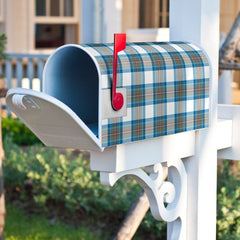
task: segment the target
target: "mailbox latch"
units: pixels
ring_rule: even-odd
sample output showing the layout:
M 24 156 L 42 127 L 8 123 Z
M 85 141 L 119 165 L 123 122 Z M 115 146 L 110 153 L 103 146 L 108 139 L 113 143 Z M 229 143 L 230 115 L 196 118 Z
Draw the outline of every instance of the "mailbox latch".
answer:
M 24 109 L 22 110 L 31 109 L 40 109 L 40 107 L 31 97 L 21 94 L 15 94 L 12 98 L 12 100 L 13 104 L 19 108 Z

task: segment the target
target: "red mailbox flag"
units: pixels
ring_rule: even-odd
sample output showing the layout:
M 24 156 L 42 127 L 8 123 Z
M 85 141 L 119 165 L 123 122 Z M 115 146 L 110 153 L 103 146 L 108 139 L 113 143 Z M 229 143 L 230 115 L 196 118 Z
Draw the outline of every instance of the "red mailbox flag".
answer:
M 117 71 L 117 57 L 118 53 L 126 48 L 126 34 L 122 33 L 118 34 L 114 34 L 114 52 L 113 67 L 113 71 L 112 90 L 112 105 L 113 109 L 117 111 L 121 109 L 124 103 L 124 99 L 122 94 L 116 92 Z

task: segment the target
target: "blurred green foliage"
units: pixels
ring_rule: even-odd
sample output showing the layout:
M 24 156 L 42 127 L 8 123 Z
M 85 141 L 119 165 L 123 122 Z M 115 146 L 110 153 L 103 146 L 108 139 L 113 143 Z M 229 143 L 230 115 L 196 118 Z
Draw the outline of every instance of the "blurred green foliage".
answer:
M 78 211 L 83 211 L 88 215 L 98 219 L 107 219 L 117 223 L 118 227 L 139 194 L 141 189 L 134 179 L 128 178 L 124 178 L 117 182 L 113 188 L 103 186 L 100 181 L 98 172 L 90 171 L 89 166 L 89 161 L 83 159 L 81 154 L 75 156 L 71 150 L 62 155 L 58 150 L 40 145 L 35 145 L 28 148 L 23 151 L 19 146 L 13 143 L 11 134 L 4 137 L 4 142 L 5 157 L 3 161 L 4 176 L 5 186 L 11 189 L 18 189 L 19 200 L 27 201 L 32 198 L 37 205 L 47 212 L 49 202 L 56 204 L 64 204 L 65 208 L 71 213 Z M 148 213 L 142 224 L 141 228 L 145 231 L 151 231 L 152 234 L 158 236 L 165 236 L 166 223 L 158 222 Z M 26 185 L 31 185 L 32 189 L 30 193 Z
M 238 162 L 238 171 L 232 171 L 232 161 L 227 160 L 223 160 L 222 165 L 219 166 L 218 173 L 218 179 L 217 198 L 218 202 L 217 203 L 217 240 L 235 240 L 240 239 L 240 171 L 239 173 L 240 167 L 240 162 Z
M 2 118 L 2 134 L 3 140 L 7 135 L 9 136 L 10 135 L 12 139 L 13 143 L 17 144 L 18 145 L 32 145 L 37 143 L 41 143 L 40 141 L 24 123 L 20 120 L 16 118 L 5 117 L 7 118 Z
M 91 231 L 85 227 L 81 227 L 77 229 L 72 227 L 66 226 L 57 222 L 53 223 L 45 218 L 41 216 L 27 216 L 23 214 L 20 210 L 15 209 L 15 207 L 11 205 L 7 205 L 6 209 L 7 211 L 7 215 L 5 225 L 5 229 L 4 234 L 5 236 L 5 240 L 41 240 L 45 239 L 50 240 L 98 240 L 102 239 L 95 233 Z
M 124 178 L 117 182 L 113 188 L 102 186 L 99 180 L 99 173 L 95 172 L 89 170 L 89 161 L 83 159 L 81 154 L 77 155 L 70 151 L 66 151 L 66 154 L 62 154 L 56 149 L 44 147 L 25 125 L 20 120 L 7 118 L 2 121 L 3 128 L 5 157 L 3 163 L 5 185 L 13 189 L 19 188 L 19 198 L 26 201 L 30 198 L 34 199 L 35 203 L 43 209 L 48 210 L 48 202 L 60 203 L 65 205 L 66 209 L 73 213 L 79 210 L 83 210 L 88 214 L 99 219 L 112 219 L 121 221 L 127 213 L 140 191 L 140 187 L 135 181 L 130 178 Z M 232 240 L 239 239 L 240 231 L 240 161 L 238 164 L 238 170 L 232 171 L 231 161 L 223 160 L 218 169 L 217 202 L 217 240 Z M 166 239 L 166 224 L 153 219 L 149 211 L 141 223 L 141 229 L 144 229 L 157 239 Z M 32 145 L 24 151 L 16 144 L 23 145 Z M 32 184 L 32 190 L 30 194 L 26 189 L 26 184 Z
M 5 34 L 1 34 L 0 37 L 0 59 L 5 59 L 6 57 L 5 50 L 6 48 L 7 38 Z

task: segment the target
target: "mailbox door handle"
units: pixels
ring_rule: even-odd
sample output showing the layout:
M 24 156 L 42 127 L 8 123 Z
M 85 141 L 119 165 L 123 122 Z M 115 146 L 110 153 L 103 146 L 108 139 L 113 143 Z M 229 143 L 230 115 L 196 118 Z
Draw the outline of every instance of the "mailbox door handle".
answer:
M 117 93 L 116 91 L 117 79 L 117 59 L 118 53 L 126 48 L 126 34 L 114 34 L 114 51 L 113 68 L 113 72 L 112 91 L 112 105 L 113 109 L 117 111 L 121 109 L 123 105 L 124 101 L 123 95 L 121 93 Z

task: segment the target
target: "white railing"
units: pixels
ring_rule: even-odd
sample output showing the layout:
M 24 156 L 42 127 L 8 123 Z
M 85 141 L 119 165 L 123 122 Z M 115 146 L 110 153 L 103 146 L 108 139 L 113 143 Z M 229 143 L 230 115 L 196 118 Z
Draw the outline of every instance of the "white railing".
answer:
M 38 91 L 42 91 L 42 74 L 44 65 L 49 55 L 43 54 L 30 54 L 12 53 L 8 53 L 6 59 L 0 61 L 0 89 L 4 88 L 8 89 L 17 87 L 21 87 L 31 89 Z M 1 108 L 7 110 L 6 114 L 10 114 L 10 110 L 6 107 L 5 98 L 0 98 Z
M 12 53 L 8 53 L 6 60 L 2 60 L 0 64 L 0 69 L 1 77 L 0 88 L 22 87 L 28 88 L 40 91 L 42 90 L 42 74 L 44 65 L 49 55 L 37 54 L 24 54 Z

